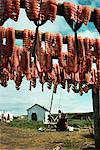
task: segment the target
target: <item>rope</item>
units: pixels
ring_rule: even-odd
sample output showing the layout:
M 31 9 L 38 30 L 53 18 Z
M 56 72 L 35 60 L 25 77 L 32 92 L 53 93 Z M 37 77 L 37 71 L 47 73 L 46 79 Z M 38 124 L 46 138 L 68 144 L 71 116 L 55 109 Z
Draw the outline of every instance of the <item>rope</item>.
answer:
M 52 92 L 51 102 L 50 107 L 50 113 L 51 115 L 52 104 L 53 102 L 54 92 Z
M 38 34 L 39 28 L 39 26 L 41 26 L 40 20 L 39 20 L 37 21 L 36 22 L 36 28 L 35 37 L 33 51 L 32 56 L 34 56 L 34 62 L 36 65 L 36 46 Z M 40 18 L 41 11 L 42 1 L 42 0 L 40 2 L 40 11 L 38 17 Z
M 34 42 L 33 49 L 30 49 L 30 58 L 32 54 L 33 57 L 34 55 L 34 63 L 38 71 L 38 69 L 36 63 L 36 47 L 38 35 L 39 27 L 40 26 L 43 24 L 39 22 L 41 21 L 39 20 L 35 22 L 36 27 L 35 38 Z M 40 18 L 41 11 L 42 1 L 43 0 L 40 0 L 40 9 L 38 17 Z M 31 91 L 31 80 L 30 82 L 30 86 L 29 90 Z M 30 59 L 30 68 L 31 66 L 31 57 Z
M 60 94 L 58 106 L 58 111 L 60 109 L 60 105 L 62 94 L 61 90 L 60 89 Z
M 78 42 L 77 31 L 75 31 L 75 49 L 77 56 L 78 59 L 79 57 L 79 53 L 78 46 Z M 79 66 L 79 61 L 78 64 Z

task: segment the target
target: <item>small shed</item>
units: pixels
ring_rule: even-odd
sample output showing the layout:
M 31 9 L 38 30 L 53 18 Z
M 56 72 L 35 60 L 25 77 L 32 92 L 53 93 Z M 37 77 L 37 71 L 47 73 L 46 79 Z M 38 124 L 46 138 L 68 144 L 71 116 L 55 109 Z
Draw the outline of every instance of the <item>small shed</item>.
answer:
M 49 112 L 47 109 L 42 106 L 38 104 L 36 104 L 31 107 L 27 109 L 27 112 L 28 120 L 41 121 L 45 121 L 46 117 Z

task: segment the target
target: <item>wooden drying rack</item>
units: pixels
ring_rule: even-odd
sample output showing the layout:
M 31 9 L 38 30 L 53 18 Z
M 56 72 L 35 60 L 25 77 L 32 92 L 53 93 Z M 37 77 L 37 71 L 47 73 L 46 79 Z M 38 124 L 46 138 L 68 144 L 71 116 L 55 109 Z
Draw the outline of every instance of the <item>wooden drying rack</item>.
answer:
M 99 145 L 100 139 L 100 86 L 99 86 L 95 94 L 92 88 L 92 97 L 93 103 L 94 117 L 94 121 L 95 135 L 95 144 L 97 149 L 99 150 L 100 148 L 100 143 Z M 64 16 L 64 8 L 63 4 L 58 4 L 57 9 L 57 15 L 62 16 Z M 21 39 L 22 37 L 23 32 L 22 31 L 18 31 L 17 29 L 16 34 L 16 38 L 17 38 Z M 94 10 L 93 8 L 91 15 L 90 22 L 94 22 L 95 17 Z M 25 0 L 20 0 L 20 8 L 25 8 Z M 62 41 L 66 41 L 66 37 L 62 39 L 64 40 Z M 44 40 L 44 36 L 43 34 L 43 38 Z
M 99 145 L 100 139 L 100 86 L 99 86 L 95 94 L 92 88 L 92 97 L 93 103 L 94 117 L 94 122 L 95 136 L 95 145 L 97 149 L 100 149 L 100 143 Z M 58 4 L 57 9 L 57 15 L 62 16 L 64 16 L 64 8 L 63 4 Z M 91 13 L 91 15 L 90 22 L 94 22 L 95 17 L 94 10 L 94 8 Z M 21 8 L 25 8 L 25 0 L 20 0 L 21 4 L 20 5 Z M 16 33 L 18 33 L 16 37 L 18 37 L 18 34 L 20 34 L 21 36 L 22 32 L 19 33 L 17 30 Z M 66 37 L 62 39 L 64 40 L 62 41 L 66 41 Z M 44 35 L 43 36 L 44 38 Z

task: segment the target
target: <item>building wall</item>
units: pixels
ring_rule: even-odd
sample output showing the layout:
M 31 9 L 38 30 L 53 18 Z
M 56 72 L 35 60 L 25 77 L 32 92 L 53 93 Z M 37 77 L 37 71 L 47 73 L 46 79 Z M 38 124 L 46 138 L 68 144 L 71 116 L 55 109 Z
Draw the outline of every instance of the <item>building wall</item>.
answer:
M 45 110 L 37 105 L 36 105 L 27 111 L 28 119 L 29 120 L 31 120 L 31 117 L 32 113 L 36 113 L 37 117 L 37 121 L 44 121 L 45 117 Z

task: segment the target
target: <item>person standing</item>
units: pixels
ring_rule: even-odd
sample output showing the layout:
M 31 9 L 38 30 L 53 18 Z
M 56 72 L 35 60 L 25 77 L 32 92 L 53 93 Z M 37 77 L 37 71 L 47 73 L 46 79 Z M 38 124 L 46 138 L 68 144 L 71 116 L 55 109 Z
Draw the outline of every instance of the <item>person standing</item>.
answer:
M 56 130 L 59 131 L 61 126 L 61 119 L 62 115 L 61 110 L 58 110 L 58 113 L 56 121 L 57 119 L 57 126 Z
M 50 130 L 51 126 L 51 121 L 52 119 L 50 113 L 48 116 L 48 127 Z

